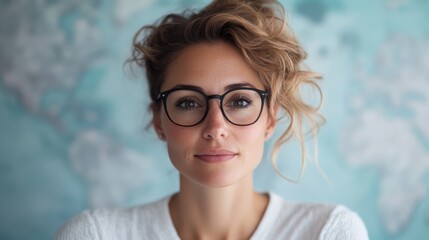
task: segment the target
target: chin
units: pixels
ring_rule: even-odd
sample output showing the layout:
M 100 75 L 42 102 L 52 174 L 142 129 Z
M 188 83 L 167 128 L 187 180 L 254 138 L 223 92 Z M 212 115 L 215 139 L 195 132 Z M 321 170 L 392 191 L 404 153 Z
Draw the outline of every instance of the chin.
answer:
M 190 180 L 194 183 L 202 187 L 207 188 L 225 188 L 233 185 L 239 182 L 244 177 L 237 174 L 215 174 L 217 175 L 209 174 L 204 174 L 191 179 L 187 178 Z

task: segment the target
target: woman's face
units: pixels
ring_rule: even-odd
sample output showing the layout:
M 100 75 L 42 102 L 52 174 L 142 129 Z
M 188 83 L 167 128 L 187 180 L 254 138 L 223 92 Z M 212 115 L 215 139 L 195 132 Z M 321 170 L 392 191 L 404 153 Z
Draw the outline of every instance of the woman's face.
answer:
M 163 107 L 159 108 L 153 108 L 154 114 L 154 125 L 157 132 L 166 142 L 170 159 L 183 178 L 202 186 L 209 187 L 219 187 L 228 186 L 238 182 L 245 177 L 249 177 L 262 159 L 264 142 L 273 131 L 275 124 L 275 119 L 269 116 L 266 103 L 265 103 L 259 119 L 253 125 L 241 126 L 234 125 L 225 119 L 220 108 L 220 100 L 215 98 L 210 100 L 208 105 L 209 109 L 206 118 L 200 123 L 191 127 L 179 126 L 170 121 Z M 190 86 L 198 88 L 208 95 L 216 94 L 221 95 L 235 86 L 243 86 L 265 90 L 256 72 L 247 64 L 238 50 L 229 44 L 222 42 L 204 43 L 191 46 L 183 50 L 176 56 L 167 69 L 165 80 L 161 88 L 161 92 L 183 86 Z M 184 110 L 182 114 L 188 114 Z

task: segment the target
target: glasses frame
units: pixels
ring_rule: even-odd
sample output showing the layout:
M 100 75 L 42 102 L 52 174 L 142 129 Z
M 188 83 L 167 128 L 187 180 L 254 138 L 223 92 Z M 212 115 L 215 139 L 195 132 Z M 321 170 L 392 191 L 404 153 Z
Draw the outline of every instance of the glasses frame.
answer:
M 219 107 L 222 113 L 224 118 L 230 123 L 237 126 L 248 126 L 253 124 L 258 121 L 260 117 L 264 107 L 265 99 L 269 96 L 269 92 L 261 90 L 256 88 L 242 87 L 234 88 L 227 91 L 220 95 L 219 94 L 207 95 L 202 91 L 198 89 L 191 87 L 180 87 L 176 88 L 173 88 L 169 90 L 161 92 L 158 97 L 156 101 L 162 101 L 164 106 L 164 110 L 167 116 L 172 123 L 179 126 L 184 127 L 192 127 L 197 125 L 204 121 L 208 114 L 209 110 L 209 101 L 212 99 L 219 99 L 220 101 Z M 196 123 L 191 125 L 187 125 L 179 124 L 173 121 L 168 112 L 166 104 L 168 96 L 172 93 L 181 90 L 185 90 L 197 92 L 203 95 L 206 101 L 206 106 L 205 112 L 201 119 Z M 226 95 L 231 92 L 238 90 L 251 90 L 256 92 L 261 98 L 261 107 L 258 116 L 254 122 L 247 124 L 237 124 L 231 121 L 227 116 L 224 111 L 223 106 L 223 100 Z

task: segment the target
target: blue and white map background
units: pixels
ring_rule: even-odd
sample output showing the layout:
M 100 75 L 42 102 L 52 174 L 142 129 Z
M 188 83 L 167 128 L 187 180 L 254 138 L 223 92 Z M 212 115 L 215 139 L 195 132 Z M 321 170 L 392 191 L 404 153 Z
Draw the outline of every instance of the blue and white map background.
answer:
M 190 7 L 197 8 L 208 2 L 201 0 L 139 0 L 76 0 L 72 1 L 48 0 L 1 0 L 0 6 L 0 239 L 49 239 L 65 221 L 85 208 L 107 206 L 127 206 L 149 202 L 171 193 L 177 189 L 177 174 L 170 164 L 163 144 L 159 142 L 153 132 L 144 129 L 148 119 L 146 88 L 142 79 L 130 79 L 123 74 L 122 64 L 129 54 L 132 35 L 143 25 L 153 22 L 164 14 Z M 290 23 L 309 54 L 308 64 L 311 68 L 324 74 L 323 88 L 325 101 L 323 111 L 328 121 L 322 129 L 319 139 L 319 165 L 328 176 L 331 185 L 324 179 L 311 159 L 301 183 L 295 185 L 287 182 L 275 174 L 267 157 L 256 172 L 256 187 L 261 190 L 273 190 L 289 200 L 306 201 L 320 201 L 344 204 L 359 213 L 367 225 L 371 239 L 426 239 L 429 234 L 429 26 L 429 0 L 367 0 L 357 1 L 335 0 L 293 0 L 284 2 Z M 299 169 L 299 151 L 295 143 L 291 143 L 280 152 L 279 167 L 288 176 L 296 176 Z

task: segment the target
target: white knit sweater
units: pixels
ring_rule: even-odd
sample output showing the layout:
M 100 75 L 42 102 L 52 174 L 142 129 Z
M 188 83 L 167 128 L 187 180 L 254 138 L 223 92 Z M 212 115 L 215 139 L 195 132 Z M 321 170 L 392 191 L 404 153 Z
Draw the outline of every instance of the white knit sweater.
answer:
M 269 193 L 270 200 L 268 206 L 260 223 L 251 238 L 252 240 L 283 239 L 297 239 L 310 240 L 315 239 L 338 240 L 365 240 L 369 238 L 365 225 L 359 216 L 345 207 L 320 204 L 302 204 L 287 202 L 274 193 Z M 60 229 L 56 236 L 56 240 L 69 240 L 73 239 L 88 240 L 135 240 L 139 239 L 162 240 L 173 240 L 180 239 L 173 225 L 168 208 L 169 197 L 150 204 L 126 209 L 105 209 L 87 210 L 73 218 Z

